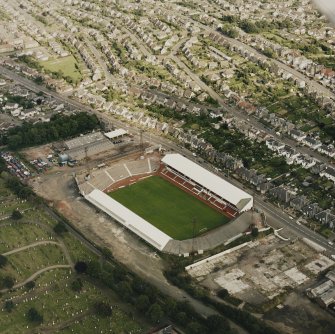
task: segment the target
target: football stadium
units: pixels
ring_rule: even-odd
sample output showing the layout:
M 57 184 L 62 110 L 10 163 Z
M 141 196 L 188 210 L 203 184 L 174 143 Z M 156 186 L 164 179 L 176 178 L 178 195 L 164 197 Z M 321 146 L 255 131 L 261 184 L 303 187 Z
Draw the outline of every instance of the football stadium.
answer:
M 177 153 L 171 153 L 162 157 L 157 154 L 147 155 L 112 163 L 111 165 L 91 171 L 89 175 L 76 175 L 76 181 L 80 191 L 86 200 L 129 230 L 160 251 L 178 253 L 175 249 L 179 247 L 179 253 L 186 253 L 210 248 L 209 236 L 218 239 L 220 234 L 216 233 L 222 226 L 229 225 L 245 212 L 253 208 L 253 197 L 245 192 L 194 162 Z M 216 239 L 216 243 L 221 241 Z

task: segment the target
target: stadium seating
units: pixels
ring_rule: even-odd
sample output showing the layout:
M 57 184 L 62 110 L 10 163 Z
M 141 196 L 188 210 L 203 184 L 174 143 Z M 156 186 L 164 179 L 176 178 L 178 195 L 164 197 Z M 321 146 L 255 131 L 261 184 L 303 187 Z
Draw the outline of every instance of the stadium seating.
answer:
M 166 166 L 161 172 L 161 174 L 173 182 L 177 184 L 182 188 L 193 193 L 197 197 L 208 202 L 209 205 L 227 214 L 231 217 L 235 217 L 237 215 L 237 211 L 232 208 L 229 204 L 214 194 L 208 191 L 201 186 L 197 184 L 193 181 L 188 179 L 184 176 L 180 174 L 172 169 Z
M 142 160 L 132 161 L 127 163 L 127 166 L 132 175 L 139 175 L 149 173 L 151 173 L 150 166 L 148 160 L 150 159 L 144 159 Z
M 106 170 L 109 174 L 114 180 L 115 181 L 119 181 L 128 177 L 129 177 L 129 174 L 124 165 L 120 164 L 120 165 L 113 166 L 110 168 Z
M 100 190 L 103 190 L 109 187 L 114 182 L 104 173 L 100 172 L 93 175 L 92 175 L 89 181 L 94 187 Z

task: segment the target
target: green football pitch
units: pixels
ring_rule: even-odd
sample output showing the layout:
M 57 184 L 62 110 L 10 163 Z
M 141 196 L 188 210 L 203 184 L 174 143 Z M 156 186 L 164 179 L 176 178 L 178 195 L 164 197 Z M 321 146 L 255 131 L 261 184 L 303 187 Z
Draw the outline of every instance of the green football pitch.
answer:
M 196 198 L 185 192 L 159 176 L 152 176 L 131 185 L 117 190 L 108 194 L 113 198 L 150 223 L 155 226 L 174 239 L 181 240 L 192 238 L 193 234 L 193 219 L 195 219 L 195 234 L 198 235 L 228 222 L 229 218 L 221 214 Z

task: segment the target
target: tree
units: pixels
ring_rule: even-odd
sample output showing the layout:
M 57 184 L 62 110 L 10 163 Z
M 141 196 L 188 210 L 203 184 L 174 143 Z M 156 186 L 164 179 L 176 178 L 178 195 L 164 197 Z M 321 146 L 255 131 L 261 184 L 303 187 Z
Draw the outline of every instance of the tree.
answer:
M 11 218 L 15 220 L 18 220 L 22 218 L 22 215 L 20 211 L 18 210 L 14 210 L 12 213 Z
M 38 323 L 38 324 L 43 322 L 43 316 L 34 308 L 30 308 L 27 313 L 26 316 L 29 321 L 34 323 Z
M 110 260 L 113 259 L 113 255 L 110 249 L 106 247 L 102 247 L 101 250 L 101 252 L 105 258 Z
M 13 278 L 10 276 L 6 276 L 1 279 L 1 285 L 4 289 L 5 288 L 9 289 L 13 287 L 15 282 Z
M 82 290 L 83 284 L 81 279 L 79 278 L 75 280 L 71 283 L 71 288 L 73 291 L 80 292 Z
M 96 314 L 101 317 L 108 317 L 112 315 L 112 311 L 111 307 L 108 303 L 101 301 L 94 304 L 94 309 Z
M 217 293 L 218 297 L 221 297 L 219 298 L 224 299 L 228 297 L 229 295 L 229 293 L 227 289 L 224 288 L 220 289 Z
M 239 34 L 237 30 L 233 27 L 228 24 L 224 24 L 220 29 L 221 32 L 231 38 L 235 38 L 238 37 Z
M 6 257 L 2 255 L 0 255 L 0 268 L 2 268 L 7 265 L 8 261 L 7 257 Z
M 211 315 L 206 319 L 206 323 L 208 330 L 209 328 L 209 333 L 214 334 L 224 334 L 228 332 L 229 332 L 230 328 L 229 322 L 223 317 L 219 315 Z
M 86 263 L 82 261 L 78 261 L 78 263 L 77 261 L 74 267 L 77 273 L 81 274 L 86 272 L 87 270 L 87 265 Z
M 163 312 L 160 305 L 157 303 L 155 303 L 149 308 L 148 313 L 147 313 L 152 322 L 156 323 L 160 322 L 160 321 L 163 316 Z
M 35 286 L 35 284 L 36 286 L 35 281 L 30 281 L 26 283 L 25 286 L 28 290 L 32 290 Z
M 267 47 L 265 49 L 264 47 L 263 54 L 266 56 L 270 58 L 276 58 L 276 54 L 271 48 Z
M 14 306 L 14 305 L 13 301 L 9 300 L 7 300 L 6 302 L 5 300 L 4 306 L 4 310 L 8 311 L 6 312 L 11 312 L 13 310 Z
M 251 233 L 254 238 L 256 238 L 258 236 L 259 232 L 258 228 L 257 227 L 253 227 Z
M 133 295 L 133 291 L 131 286 L 129 282 L 127 281 L 121 281 L 117 286 L 117 291 L 120 296 L 122 296 L 123 300 L 128 301 L 130 301 Z
M 67 232 L 67 229 L 64 223 L 60 222 L 58 222 L 54 227 L 53 229 L 56 234 L 61 235 L 66 232 Z
M 7 164 L 5 160 L 1 157 L 0 158 L 0 172 L 5 171 L 7 168 Z
M 201 334 L 206 333 L 206 328 L 198 322 L 193 321 L 188 324 L 186 329 L 186 333 L 193 334 Z
M 150 305 L 150 301 L 148 297 L 149 296 L 144 295 L 140 295 L 136 300 L 136 307 L 139 311 L 143 312 L 147 311 Z
M 176 316 L 177 323 L 178 321 L 179 323 L 185 325 L 183 324 L 187 323 L 187 314 L 184 312 L 178 312 Z

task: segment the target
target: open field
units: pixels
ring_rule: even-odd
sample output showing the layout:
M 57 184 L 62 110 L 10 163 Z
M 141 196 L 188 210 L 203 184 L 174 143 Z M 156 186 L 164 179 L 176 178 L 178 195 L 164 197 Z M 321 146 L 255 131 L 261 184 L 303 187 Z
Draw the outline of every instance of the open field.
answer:
M 229 219 L 197 199 L 158 176 L 152 176 L 133 185 L 119 189 L 108 194 L 113 198 L 173 238 L 178 240 L 182 240 L 192 238 L 193 234 L 193 219 L 196 219 L 195 232 L 195 236 L 210 230 L 228 222 Z
M 0 321 L 0 333 L 27 333 L 37 326 L 31 323 L 26 319 L 25 314 L 29 308 L 34 307 L 43 315 L 44 321 L 39 327 L 39 332 L 43 332 L 42 328 L 52 333 L 143 333 L 143 327 L 136 322 L 136 320 L 131 320 L 117 298 L 96 287 L 91 282 L 83 281 L 83 287 L 81 292 L 76 292 L 71 289 L 70 284 L 73 280 L 74 276 L 70 270 L 58 269 L 51 272 L 43 274 L 40 278 L 36 279 L 36 286 L 31 292 L 27 292 L 27 289 L 22 288 L 21 295 L 17 295 L 13 300 L 15 306 L 11 313 L 1 312 Z M 117 307 L 111 318 L 100 318 L 95 315 L 92 306 L 97 300 L 106 300 Z
M 206 261 L 191 265 L 188 269 L 188 273 L 202 285 L 210 289 L 213 293 L 218 291 L 223 288 L 227 290 L 231 296 L 247 303 L 253 309 L 255 307 L 261 312 L 268 310 L 281 303 L 287 294 L 294 289 L 310 282 L 322 272 L 334 265 L 334 261 L 317 252 L 302 240 L 297 240 L 293 242 L 286 242 L 279 239 L 273 235 L 269 235 L 261 240 L 245 243 L 243 247 L 238 247 L 228 253 L 222 253 L 214 258 L 207 258 Z
M 52 71 L 50 72 L 55 72 L 62 71 L 65 77 L 68 76 L 72 78 L 75 82 L 81 79 L 81 75 L 79 71 L 76 67 L 77 62 L 73 56 L 68 56 L 62 58 L 39 62 L 46 69 Z
M 46 240 L 51 240 L 51 234 L 44 230 L 39 226 L 32 223 L 26 224 L 21 222 L 19 223 L 11 222 L 7 224 L 0 225 L 0 233 L 1 239 L 0 248 L 0 253 L 4 253 L 13 250 L 13 249 L 25 246 L 35 242 Z M 5 240 L 1 237 L 5 235 Z
M 58 245 L 50 244 L 52 245 L 47 244 L 45 245 L 40 245 L 6 256 L 8 259 L 8 265 L 0 271 L 4 274 L 9 275 L 16 279 L 16 283 L 23 281 L 39 270 L 53 265 L 63 264 L 66 265 L 67 263 L 64 255 L 61 249 Z

